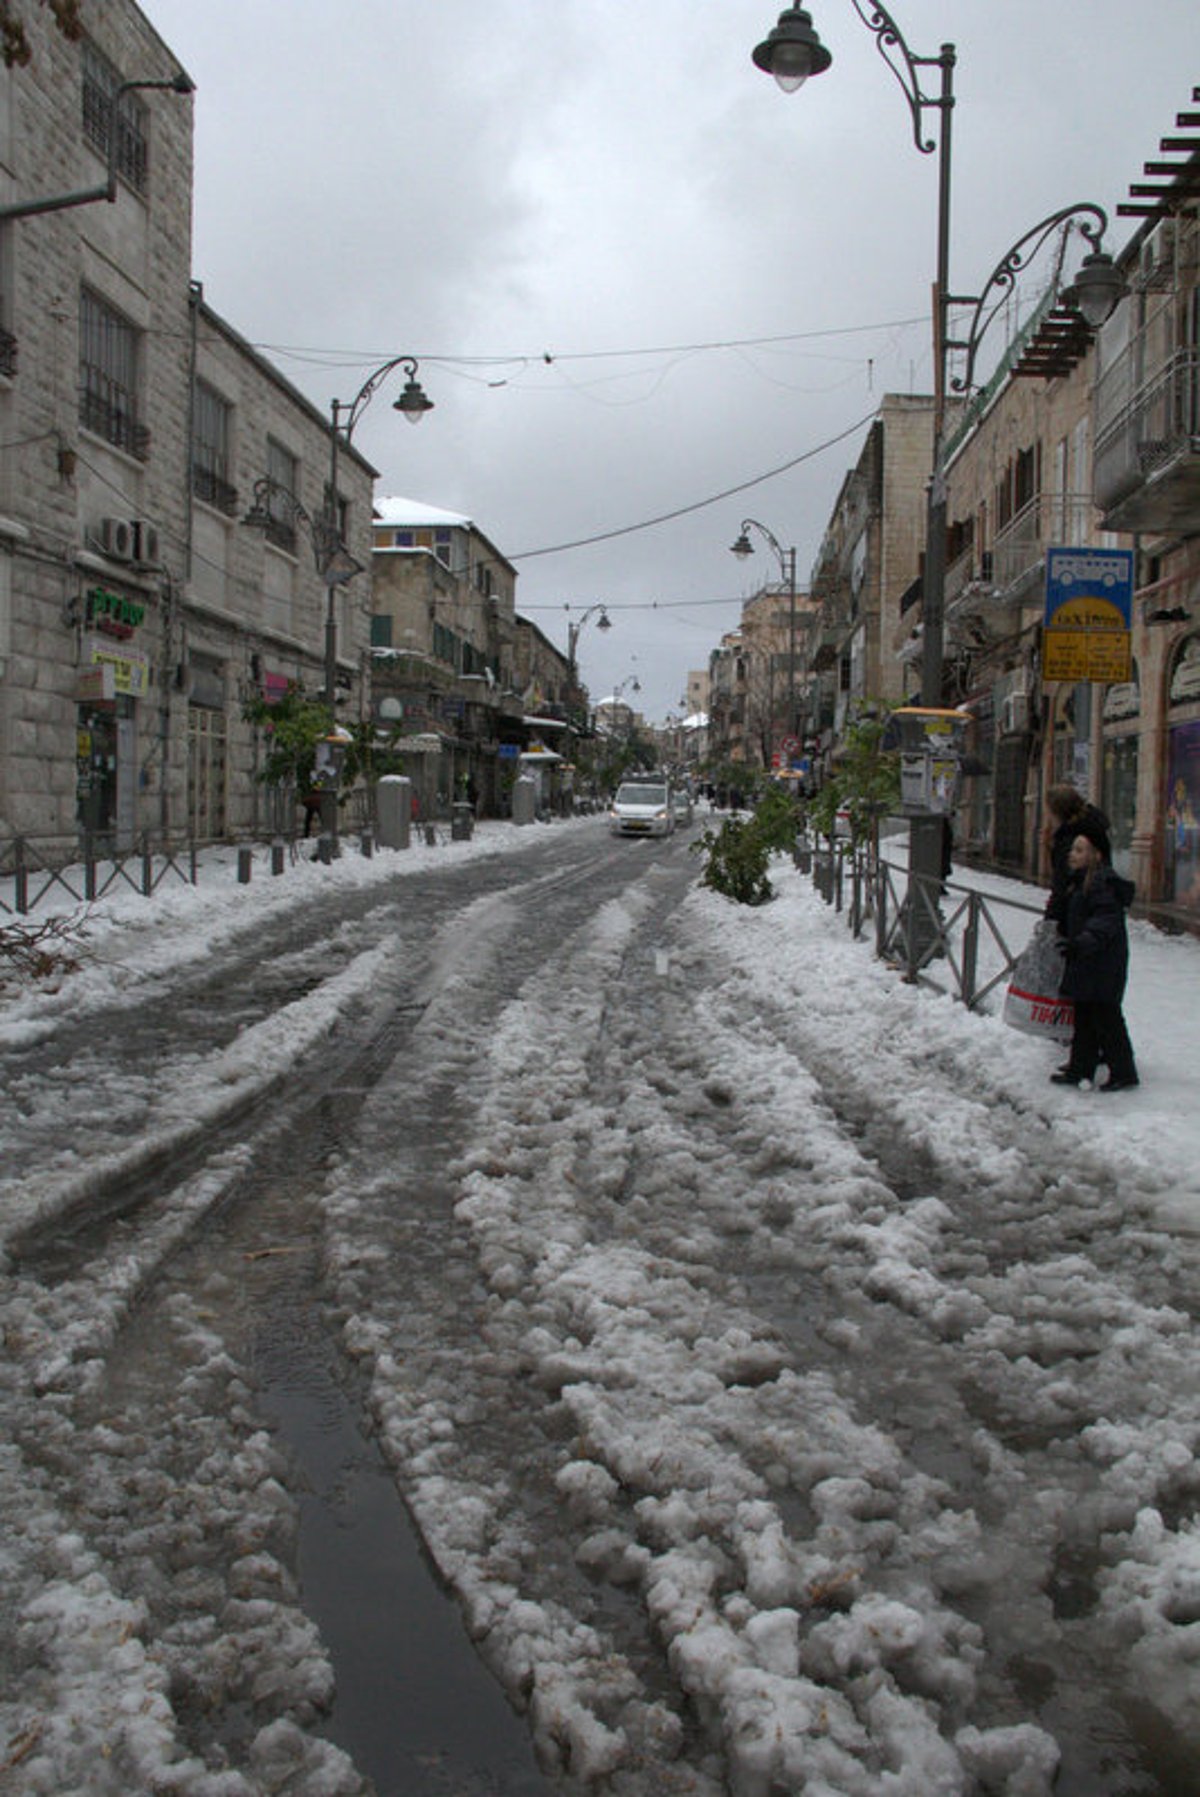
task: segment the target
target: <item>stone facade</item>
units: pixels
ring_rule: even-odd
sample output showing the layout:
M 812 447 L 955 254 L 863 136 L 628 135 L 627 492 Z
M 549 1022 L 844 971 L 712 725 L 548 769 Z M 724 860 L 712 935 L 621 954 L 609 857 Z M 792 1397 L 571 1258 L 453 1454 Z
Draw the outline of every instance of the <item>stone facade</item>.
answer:
M 69 852 L 83 836 L 128 849 L 142 836 L 236 835 L 260 824 L 265 795 L 255 777 L 261 746 L 241 715 L 246 698 L 297 677 L 319 691 L 325 661 L 325 590 L 303 540 L 291 555 L 266 546 L 238 524 L 257 478 L 267 472 L 267 437 L 279 438 L 295 456 L 296 496 L 314 518 L 323 506 L 331 444 L 324 418 L 207 307 L 191 281 L 192 97 L 168 86 L 184 72 L 131 0 L 87 11 L 88 39 L 68 44 L 43 8 L 28 9 L 32 64 L 0 74 L 0 204 L 11 209 L 0 227 L 0 684 L 0 840 L 18 834 L 53 852 Z M 358 559 L 368 564 L 371 469 L 347 451 L 338 478 Z M 197 394 L 222 398 L 221 486 L 196 488 Z M 360 692 L 368 629 L 361 607 L 343 599 L 338 655 L 350 690 Z M 37 204 L 104 188 L 116 83 L 154 83 L 122 97 L 115 197 L 40 211 Z
M 925 396 L 886 395 L 881 404 L 854 469 L 848 472 L 834 507 L 813 572 L 812 588 L 821 606 L 826 669 L 816 710 L 824 730 L 838 730 L 857 709 L 878 701 L 897 704 L 907 695 L 906 662 L 895 653 L 898 642 L 911 630 L 910 613 L 924 545 L 926 492 L 932 460 L 933 401 Z
M 373 522 L 373 715 L 417 784 L 423 807 L 442 807 L 469 790 L 480 811 L 504 814 L 509 790 L 536 738 L 552 756 L 566 746 L 571 674 L 567 658 L 516 611 L 516 571 L 470 518 L 401 497 L 379 498 Z M 548 760 L 542 770 L 561 765 Z
M 1115 864 L 1133 878 L 1143 904 L 1200 916 L 1200 642 L 1195 616 L 1200 594 L 1200 314 L 1197 281 L 1200 239 L 1196 221 L 1186 215 L 1154 220 L 1136 234 L 1120 258 L 1130 289 L 1113 318 L 1069 370 L 1048 380 L 1016 373 L 1040 322 L 1036 315 L 968 413 L 950 446 L 946 612 L 947 698 L 968 705 L 976 720 L 976 751 L 991 773 L 968 782 L 959 818 L 960 844 L 977 858 L 1036 877 L 1043 874 L 1043 794 L 1053 783 L 1075 783 L 1110 817 Z M 1049 548 L 1123 550 L 1131 556 L 1134 582 L 1127 681 L 1045 679 L 1043 653 Z

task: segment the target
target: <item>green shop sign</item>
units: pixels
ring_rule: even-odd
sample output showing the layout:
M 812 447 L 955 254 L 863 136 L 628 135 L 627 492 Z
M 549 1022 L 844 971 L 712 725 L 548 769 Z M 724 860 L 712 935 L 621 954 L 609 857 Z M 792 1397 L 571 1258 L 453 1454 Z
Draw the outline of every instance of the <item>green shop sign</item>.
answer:
M 87 591 L 88 615 L 92 621 L 106 618 L 134 629 L 142 624 L 145 614 L 145 607 L 121 595 L 96 587 Z

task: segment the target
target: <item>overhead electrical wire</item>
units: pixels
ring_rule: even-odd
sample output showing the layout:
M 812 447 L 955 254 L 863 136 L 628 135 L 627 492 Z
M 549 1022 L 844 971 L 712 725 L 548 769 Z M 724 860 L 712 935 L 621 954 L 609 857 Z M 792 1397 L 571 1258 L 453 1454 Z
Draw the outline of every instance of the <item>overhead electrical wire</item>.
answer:
M 628 349 L 553 352 L 545 351 L 487 355 L 441 354 L 413 351 L 414 357 L 421 362 L 449 368 L 522 366 L 540 363 L 547 366 L 565 362 L 609 360 L 777 346 L 843 336 L 861 335 L 929 323 L 926 316 L 759 337 L 720 339 L 688 344 L 671 344 Z M 312 363 L 350 367 L 375 361 L 384 352 L 265 343 L 255 343 L 253 347 L 264 353 L 286 356 Z
M 877 408 L 873 407 L 869 412 L 842 431 L 772 469 L 732 486 L 706 498 L 638 522 L 549 546 L 512 553 L 505 558 L 511 562 L 534 559 L 545 555 L 556 554 L 637 533 L 701 510 L 762 484 L 814 458 L 864 427 L 875 417 Z

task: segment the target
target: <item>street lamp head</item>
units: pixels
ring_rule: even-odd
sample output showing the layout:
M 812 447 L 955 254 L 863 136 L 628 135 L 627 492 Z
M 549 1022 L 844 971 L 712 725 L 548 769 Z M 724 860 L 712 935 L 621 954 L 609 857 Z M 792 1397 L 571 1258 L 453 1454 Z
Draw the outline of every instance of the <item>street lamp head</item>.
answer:
M 744 528 L 732 546 L 729 551 L 741 560 L 744 560 L 753 554 L 754 549 Z
M 1106 252 L 1094 250 L 1085 257 L 1068 297 L 1092 329 L 1098 329 L 1109 319 L 1128 290 L 1125 278 Z
M 597 619 L 596 628 L 601 631 L 609 631 L 612 627 L 612 622 L 605 610 L 601 608 L 600 613 Z
M 434 408 L 434 402 L 430 400 L 416 378 L 417 363 L 413 361 L 404 364 L 408 378 L 400 395 L 394 403 L 394 408 L 402 413 L 410 423 L 418 424 L 426 413 Z
M 261 499 L 257 499 L 241 520 L 242 525 L 253 529 L 265 531 L 272 522 L 271 514 Z
M 825 71 L 832 64 L 831 54 L 821 43 L 808 12 L 794 5 L 781 13 L 777 25 L 752 53 L 752 60 L 757 67 L 772 75 L 783 92 L 795 92 L 808 77 Z

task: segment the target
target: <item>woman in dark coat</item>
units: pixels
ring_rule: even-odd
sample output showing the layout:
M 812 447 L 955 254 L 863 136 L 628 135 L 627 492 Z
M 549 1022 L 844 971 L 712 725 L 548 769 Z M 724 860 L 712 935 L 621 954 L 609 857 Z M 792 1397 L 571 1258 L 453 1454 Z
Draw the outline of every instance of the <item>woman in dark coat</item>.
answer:
M 1071 876 L 1069 853 L 1083 821 L 1102 832 L 1102 839 L 1096 838 L 1106 861 L 1111 859 L 1108 820 L 1100 810 L 1085 799 L 1075 786 L 1063 783 L 1051 786 L 1046 793 L 1046 820 L 1044 839 L 1050 862 L 1050 888 L 1045 911 L 1046 916 L 1058 922 L 1061 931 L 1065 931 L 1065 916 Z
M 1128 944 L 1125 915 L 1134 895 L 1134 886 L 1109 866 L 1107 830 L 1087 817 L 1076 823 L 1076 836 L 1069 852 L 1069 879 L 1060 926 L 1065 936 L 1065 964 L 1061 990 L 1075 1005 L 1075 1022 L 1069 1060 L 1063 1069 L 1051 1076 L 1054 1083 L 1074 1085 L 1093 1079 L 1100 1059 L 1108 1063 L 1109 1078 L 1098 1090 L 1111 1093 L 1139 1085 L 1133 1051 L 1121 1008 L 1128 972 Z

